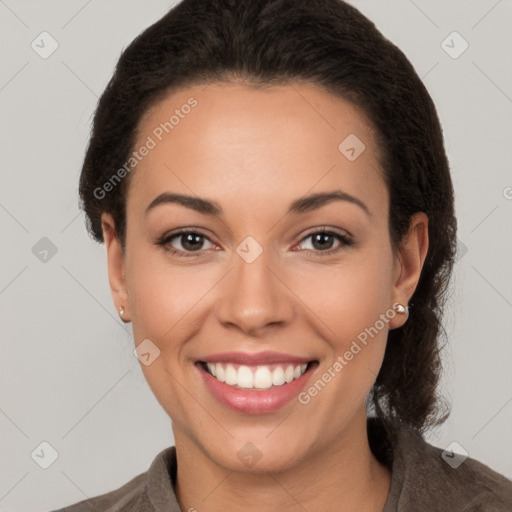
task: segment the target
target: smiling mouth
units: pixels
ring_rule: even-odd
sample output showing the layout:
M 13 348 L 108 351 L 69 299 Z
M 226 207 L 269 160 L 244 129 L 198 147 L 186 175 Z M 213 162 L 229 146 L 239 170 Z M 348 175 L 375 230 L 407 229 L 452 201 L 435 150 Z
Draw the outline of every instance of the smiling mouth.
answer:
M 226 384 L 236 389 L 259 391 L 263 391 L 284 386 L 301 377 L 308 371 L 318 365 L 318 361 L 311 361 L 307 363 L 300 364 L 290 363 L 278 363 L 263 365 L 243 365 L 225 362 L 210 363 L 205 361 L 199 361 L 200 366 L 210 375 L 218 381 Z

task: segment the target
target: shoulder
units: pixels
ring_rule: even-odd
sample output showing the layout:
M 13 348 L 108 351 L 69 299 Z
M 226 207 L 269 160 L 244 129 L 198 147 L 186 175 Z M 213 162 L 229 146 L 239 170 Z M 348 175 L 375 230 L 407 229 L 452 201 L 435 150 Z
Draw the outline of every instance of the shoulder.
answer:
M 152 508 L 143 508 L 144 502 L 147 504 L 146 482 L 147 473 L 142 473 L 131 480 L 116 490 L 87 499 L 81 501 L 66 507 L 51 512 L 89 512 L 93 510 L 100 512 L 113 510 L 122 510 L 127 512 L 136 511 L 152 511 Z
M 421 434 L 409 428 L 402 427 L 397 431 L 393 448 L 392 491 L 395 495 L 398 511 L 407 510 L 423 511 L 444 510 L 467 512 L 485 511 L 490 512 L 508 512 L 512 510 L 512 482 L 489 467 L 470 457 L 466 458 L 452 452 L 448 452 L 425 441 Z M 394 476 L 400 482 L 393 482 Z
M 136 476 L 119 488 L 110 492 L 80 501 L 69 506 L 51 511 L 52 512 L 91 512 L 91 510 L 98 512 L 155 512 L 155 503 L 162 502 L 168 504 L 168 512 L 179 512 L 179 507 L 174 493 L 173 482 L 176 466 L 175 447 L 169 447 L 159 453 L 155 458 L 147 471 Z

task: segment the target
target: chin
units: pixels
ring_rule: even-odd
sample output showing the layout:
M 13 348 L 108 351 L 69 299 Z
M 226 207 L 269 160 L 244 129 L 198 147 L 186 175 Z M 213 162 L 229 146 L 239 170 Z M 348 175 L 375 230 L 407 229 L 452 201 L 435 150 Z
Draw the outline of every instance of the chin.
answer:
M 265 429 L 257 433 L 240 435 L 204 446 L 203 450 L 213 463 L 229 471 L 256 475 L 271 472 L 280 472 L 289 470 L 300 464 L 306 456 L 308 449 L 307 442 L 311 442 L 311 435 L 307 435 L 307 439 L 301 439 L 300 433 L 282 431 L 279 435 Z

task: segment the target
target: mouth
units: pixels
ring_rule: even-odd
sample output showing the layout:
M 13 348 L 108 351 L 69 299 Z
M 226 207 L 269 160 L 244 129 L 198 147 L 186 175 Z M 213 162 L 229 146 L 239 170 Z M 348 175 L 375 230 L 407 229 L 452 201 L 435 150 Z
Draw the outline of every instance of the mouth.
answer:
M 259 414 L 277 411 L 299 394 L 319 364 L 319 360 L 310 360 L 291 357 L 283 358 L 270 353 L 265 356 L 249 356 L 241 354 L 231 354 L 229 358 L 220 354 L 216 356 L 197 361 L 195 365 L 200 373 L 207 388 L 220 403 L 235 411 L 250 414 Z
M 282 386 L 300 378 L 316 361 L 310 361 L 309 363 L 297 364 L 287 363 L 289 364 L 272 364 L 252 366 L 223 362 L 212 363 L 204 361 L 198 362 L 206 372 L 218 381 L 226 384 L 237 389 L 260 391 L 266 390 Z

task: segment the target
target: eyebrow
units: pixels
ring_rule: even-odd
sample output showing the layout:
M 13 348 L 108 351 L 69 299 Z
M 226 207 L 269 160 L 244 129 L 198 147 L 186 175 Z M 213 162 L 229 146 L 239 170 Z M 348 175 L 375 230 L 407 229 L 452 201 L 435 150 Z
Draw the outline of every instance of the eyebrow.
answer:
M 359 199 L 347 193 L 340 190 L 334 190 L 336 191 L 317 193 L 296 200 L 290 205 L 287 214 L 303 214 L 320 208 L 325 205 L 334 201 L 345 201 L 359 206 L 368 216 L 372 215 L 368 207 Z M 222 215 L 223 211 L 220 205 L 214 201 L 189 195 L 165 192 L 158 196 L 150 203 L 145 212 L 145 216 L 153 209 L 159 205 L 172 203 L 178 204 L 203 214 L 214 216 L 218 217 Z

